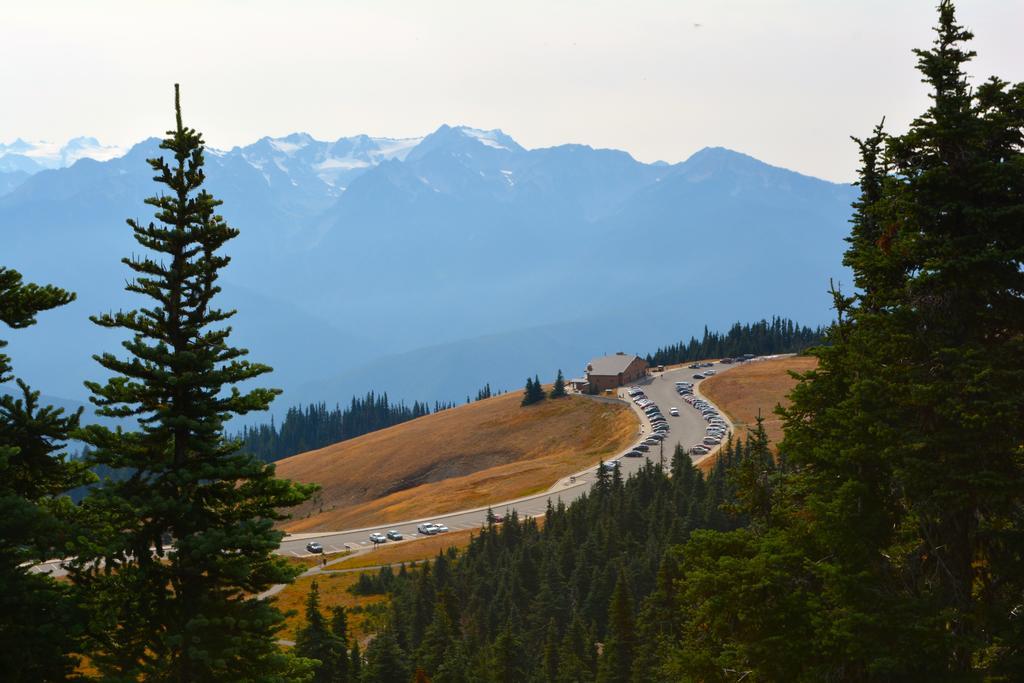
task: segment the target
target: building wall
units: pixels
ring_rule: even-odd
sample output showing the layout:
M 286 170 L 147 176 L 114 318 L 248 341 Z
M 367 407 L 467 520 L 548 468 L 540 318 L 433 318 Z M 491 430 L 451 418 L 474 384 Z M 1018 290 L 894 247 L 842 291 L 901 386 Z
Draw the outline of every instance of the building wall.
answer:
M 627 367 L 624 372 L 614 375 L 598 375 L 590 373 L 587 376 L 590 384 L 589 388 L 592 393 L 599 393 L 609 389 L 614 389 L 634 381 L 642 377 L 646 374 L 647 364 L 643 359 L 635 358 Z

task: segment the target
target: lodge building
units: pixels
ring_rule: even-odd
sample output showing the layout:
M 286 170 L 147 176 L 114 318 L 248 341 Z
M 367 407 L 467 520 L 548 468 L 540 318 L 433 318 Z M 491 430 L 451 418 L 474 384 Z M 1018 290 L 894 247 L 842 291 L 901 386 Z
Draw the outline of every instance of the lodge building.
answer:
M 607 390 L 616 388 L 637 380 L 646 375 L 648 366 L 645 360 L 635 355 L 630 355 L 620 352 L 615 354 L 594 359 L 589 362 L 586 369 L 586 391 L 596 394 Z

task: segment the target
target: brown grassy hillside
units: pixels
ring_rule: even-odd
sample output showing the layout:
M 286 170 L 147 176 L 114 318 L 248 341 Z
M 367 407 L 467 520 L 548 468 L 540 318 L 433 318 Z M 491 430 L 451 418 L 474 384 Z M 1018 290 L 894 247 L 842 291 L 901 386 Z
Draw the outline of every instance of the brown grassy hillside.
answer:
M 278 476 L 299 481 L 318 483 L 323 488 L 316 499 L 293 511 L 293 518 L 282 526 L 289 531 L 338 530 L 424 517 L 487 504 L 545 490 L 561 477 L 598 462 L 601 457 L 623 450 L 636 436 L 639 422 L 628 406 L 599 402 L 575 396 L 521 408 L 519 391 L 441 412 L 314 451 L 292 456 L 277 463 Z
M 707 379 L 699 385 L 701 392 L 722 409 L 737 426 L 737 435 L 746 435 L 746 427 L 754 425 L 759 410 L 765 418 L 765 428 L 772 442 L 777 443 L 782 437 L 782 422 L 774 412 L 775 405 L 788 405 L 787 395 L 796 384 L 796 380 L 789 376 L 788 371 L 805 372 L 816 367 L 818 359 L 811 357 L 792 356 L 771 360 L 748 363 Z M 701 461 L 701 469 L 709 468 L 712 462 Z

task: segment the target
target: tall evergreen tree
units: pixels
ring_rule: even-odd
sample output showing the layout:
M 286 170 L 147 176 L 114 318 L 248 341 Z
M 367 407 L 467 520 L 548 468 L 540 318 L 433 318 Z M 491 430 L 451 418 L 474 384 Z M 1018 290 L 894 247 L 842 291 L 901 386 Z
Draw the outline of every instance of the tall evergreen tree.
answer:
M 363 658 L 360 649 L 358 639 L 353 639 L 353 643 L 349 655 L 349 679 L 354 682 L 358 681 L 362 681 Z
M 368 645 L 365 665 L 362 669 L 359 680 L 363 683 L 408 683 L 411 676 L 411 672 L 405 651 L 401 647 L 392 628 L 386 628 Z
M 633 666 L 633 659 L 636 651 L 637 641 L 633 610 L 633 603 L 626 573 L 623 568 L 619 573 L 609 607 L 607 635 L 599 666 L 597 679 L 598 683 L 630 683 Z
M 92 447 L 91 464 L 128 470 L 130 477 L 95 488 L 82 507 L 94 527 L 80 537 L 72 577 L 92 613 L 90 658 L 107 680 L 219 681 L 274 681 L 295 675 L 294 663 L 274 642 L 283 616 L 257 594 L 274 584 L 290 581 L 298 571 L 273 554 L 283 534 L 272 527 L 283 510 L 308 498 L 312 489 L 275 478 L 273 467 L 261 463 L 224 436 L 224 423 L 231 417 L 267 408 L 278 390 L 256 388 L 243 393 L 235 385 L 265 374 L 271 368 L 244 360 L 247 351 L 227 344 L 231 329 L 225 324 L 235 313 L 216 308 L 219 272 L 230 261 L 221 248 L 239 233 L 214 212 L 221 203 L 203 189 L 204 142 L 200 133 L 183 125 L 177 84 L 175 88 L 176 126 L 160 144 L 172 157 L 147 160 L 166 191 L 146 200 L 155 210 L 155 223 L 128 222 L 138 243 L 151 254 L 122 260 L 136 274 L 126 289 L 150 300 L 150 307 L 93 317 L 96 325 L 128 332 L 126 359 L 106 352 L 95 359 L 113 376 L 104 383 L 86 382 L 101 415 L 138 420 L 134 431 L 90 425 L 78 435 Z
M 795 394 L 783 450 L 800 473 L 799 486 L 811 493 L 805 504 L 816 513 L 816 539 L 842 550 L 819 567 L 830 613 L 844 616 L 831 638 L 845 650 L 838 652 L 867 670 L 878 669 L 880 653 L 893 674 L 948 676 L 1005 675 L 1024 666 L 1024 633 L 1013 614 L 1024 590 L 1021 551 L 1024 532 L 1024 318 L 1024 84 L 1011 85 L 994 77 L 972 89 L 964 67 L 975 54 L 964 46 L 973 36 L 957 23 L 952 2 L 943 1 L 932 49 L 914 51 L 933 104 L 902 136 L 886 136 L 879 129 L 862 144 L 862 186 L 846 261 L 854 270 L 859 293 L 836 299 L 845 323 L 836 332 L 836 353 L 823 355 L 817 377 Z M 871 625 L 868 640 L 848 633 L 851 616 Z M 852 529 L 867 531 L 853 543 Z
M 0 671 L 8 682 L 65 680 L 77 663 L 71 654 L 77 647 L 81 629 L 68 589 L 44 574 L 31 573 L 27 564 L 63 555 L 64 523 L 68 523 L 68 502 L 60 497 L 68 490 L 90 480 L 82 464 L 70 461 L 61 451 L 70 431 L 77 427 L 80 413 L 65 415 L 61 409 L 39 405 L 39 393 L 18 379 L 16 393 L 0 393 Z M 25 283 L 17 271 L 0 267 L 0 322 L 14 330 L 34 325 L 38 313 L 68 304 L 75 295 L 55 287 Z M 0 385 L 13 379 L 10 357 L 0 352 Z M 0 350 L 8 344 L 0 339 Z
M 332 607 L 331 632 L 337 641 L 336 662 L 333 683 L 348 683 L 352 679 L 350 675 L 350 663 L 348 654 L 349 632 L 347 614 L 345 607 Z
M 342 671 L 347 672 L 347 651 L 344 642 L 328 624 L 320 609 L 318 584 L 315 580 L 311 585 L 305 609 L 305 624 L 297 633 L 294 652 L 302 658 L 319 661 L 314 670 L 313 683 L 339 683 L 344 680 Z M 344 633 L 344 612 L 341 612 L 341 622 L 334 625 Z M 335 615 L 335 622 L 339 616 Z
M 522 406 L 526 406 L 535 402 L 535 393 L 533 379 L 528 376 L 526 383 L 523 397 L 521 403 Z
M 1024 633 L 1020 619 L 1024 574 L 1024 323 L 1024 88 L 993 78 L 971 89 L 964 68 L 974 54 L 964 46 L 972 35 L 957 24 L 952 2 L 941 2 L 934 47 L 915 52 L 933 103 L 903 136 L 888 136 L 880 126 L 859 143 L 863 167 L 846 262 L 853 270 L 857 290 L 850 295 L 834 292 L 838 319 L 818 350 L 819 366 L 796 387 L 784 416 L 782 496 L 769 525 L 727 535 L 702 534 L 687 546 L 681 605 L 690 612 L 677 674 L 700 679 L 725 667 L 748 670 L 754 679 L 831 680 L 1011 680 L 1024 668 Z M 761 477 L 747 477 L 747 504 L 766 499 L 755 486 Z M 725 571 L 731 576 L 727 587 L 714 578 Z M 792 637 L 777 637 L 783 624 Z
M 550 395 L 551 398 L 558 398 L 566 396 L 565 380 L 561 369 L 559 369 Z
M 527 378 L 525 389 L 521 405 L 526 406 L 543 401 L 546 397 L 543 387 L 539 380 L 539 375 L 532 378 Z

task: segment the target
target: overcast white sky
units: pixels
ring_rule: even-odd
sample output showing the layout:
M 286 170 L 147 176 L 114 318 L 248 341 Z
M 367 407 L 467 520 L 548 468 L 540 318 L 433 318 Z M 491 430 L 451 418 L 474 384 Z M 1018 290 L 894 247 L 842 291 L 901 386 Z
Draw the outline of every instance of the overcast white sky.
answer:
M 857 155 L 847 136 L 865 134 L 883 114 L 899 130 L 928 104 L 910 49 L 929 45 L 937 0 L 583 0 L 431 1 L 223 0 L 160 2 L 6 0 L 0 27 L 0 142 L 18 138 L 58 141 L 89 134 L 107 143 L 128 144 L 164 132 L 171 122 L 172 82 L 181 81 L 187 123 L 203 131 L 210 146 L 227 147 L 300 130 L 325 140 L 360 133 L 395 137 L 423 135 L 444 123 L 503 129 L 528 148 L 572 142 L 623 149 L 644 161 L 680 161 L 705 145 L 722 145 L 801 172 L 841 181 L 853 179 Z M 1024 81 L 1024 3 L 1017 0 L 961 0 L 959 19 L 976 33 L 974 48 L 980 53 L 970 70 L 980 79 L 994 73 L 1009 81 Z

